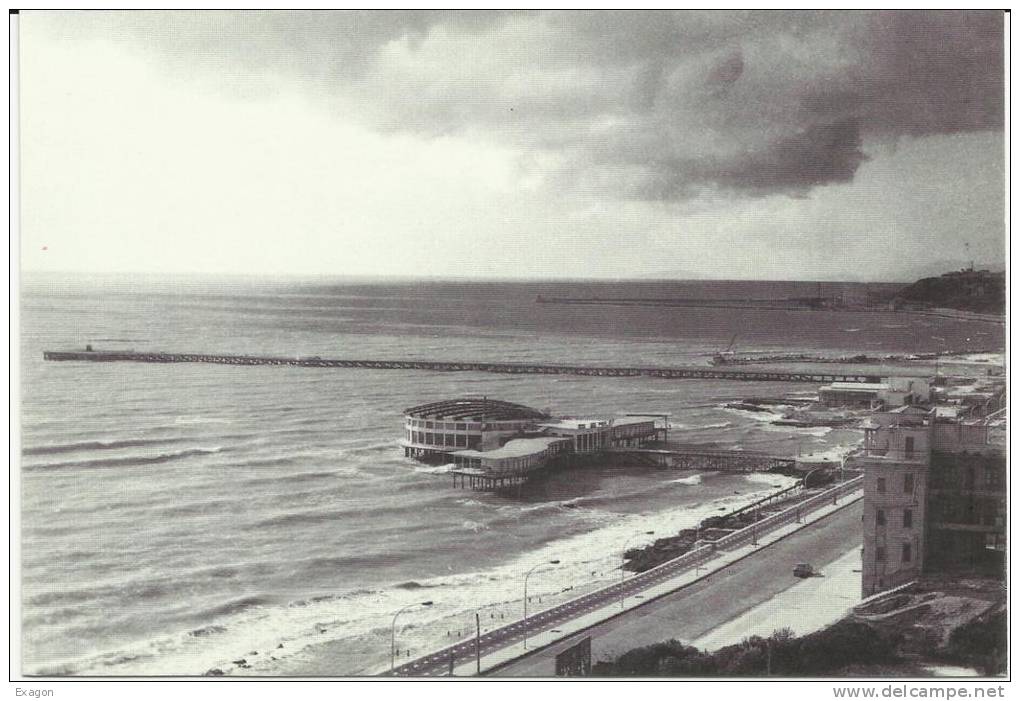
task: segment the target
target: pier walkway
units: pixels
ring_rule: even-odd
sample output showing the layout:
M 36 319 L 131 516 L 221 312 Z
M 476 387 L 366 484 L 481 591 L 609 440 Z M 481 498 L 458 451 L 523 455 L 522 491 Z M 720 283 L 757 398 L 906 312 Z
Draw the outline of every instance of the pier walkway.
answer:
M 695 446 L 673 445 L 666 447 L 612 447 L 599 452 L 577 455 L 563 455 L 553 461 L 558 465 L 565 465 L 596 462 L 601 463 L 610 458 L 624 463 L 663 469 L 715 471 L 748 473 L 755 472 L 767 472 L 795 466 L 796 458 L 792 456 L 782 456 L 755 451 L 712 449 Z M 496 492 L 517 490 L 530 479 L 550 466 L 545 461 L 526 470 L 490 471 L 467 468 L 457 468 L 449 470 L 454 487 L 469 488 L 473 490 Z
M 458 675 L 478 674 L 506 664 L 511 661 L 674 591 L 732 564 L 806 526 L 859 500 L 863 486 L 863 477 L 856 477 L 756 522 L 649 570 L 536 613 L 525 619 L 503 626 L 396 667 L 393 673 L 400 676 L 446 676 L 452 671 Z M 526 634 L 530 642 L 528 650 L 523 644 Z
M 128 351 L 44 351 L 44 359 L 50 361 L 163 363 L 202 363 L 250 366 L 285 366 L 315 368 L 349 368 L 383 370 L 417 370 L 447 372 L 482 372 L 504 374 L 533 374 L 611 377 L 646 377 L 670 379 L 721 379 L 725 380 L 825 383 L 840 382 L 879 383 L 884 378 L 871 374 L 806 371 L 780 371 L 764 369 L 688 366 L 659 367 L 649 366 L 604 366 L 475 361 L 356 359 L 327 359 L 315 356 L 298 357 Z
M 631 458 L 640 462 L 667 468 L 685 470 L 708 470 L 738 472 L 765 472 L 787 467 L 792 467 L 796 461 L 794 457 L 774 455 L 755 451 L 706 449 L 695 447 L 672 446 L 667 448 L 609 448 L 607 453 Z

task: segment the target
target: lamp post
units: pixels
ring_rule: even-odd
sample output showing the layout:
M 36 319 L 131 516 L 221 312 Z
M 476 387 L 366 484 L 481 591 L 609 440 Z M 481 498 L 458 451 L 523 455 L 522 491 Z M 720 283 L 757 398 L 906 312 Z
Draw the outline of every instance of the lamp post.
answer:
M 395 657 L 396 653 L 395 640 L 395 625 L 400 614 L 407 610 L 418 606 L 429 607 L 433 605 L 433 601 L 426 601 L 422 602 L 410 604 L 398 610 L 394 616 L 391 628 L 391 675 L 395 668 Z
M 696 551 L 700 542 L 700 520 L 696 526 L 696 537 L 691 549 L 692 552 Z M 695 564 L 695 572 L 696 578 L 700 573 L 700 555 Z
M 621 553 L 621 585 L 625 580 L 625 571 L 624 567 L 626 558 L 625 557 L 627 551 L 627 547 L 634 538 L 644 535 L 654 535 L 655 532 L 650 530 L 642 533 L 634 534 L 626 540 Z M 624 593 L 621 588 L 620 604 L 622 609 L 624 606 Z
M 480 620 L 480 616 L 478 611 L 475 612 L 476 626 L 475 652 L 476 654 L 476 671 L 479 676 L 481 674 L 480 659 L 480 639 L 481 633 Z
M 544 565 L 556 565 L 560 563 L 560 560 L 551 560 L 546 563 L 540 563 L 529 570 L 524 577 L 524 620 L 523 618 L 524 639 L 523 644 L 525 649 L 527 648 L 528 622 L 528 604 L 527 585 L 528 579 L 533 572 Z

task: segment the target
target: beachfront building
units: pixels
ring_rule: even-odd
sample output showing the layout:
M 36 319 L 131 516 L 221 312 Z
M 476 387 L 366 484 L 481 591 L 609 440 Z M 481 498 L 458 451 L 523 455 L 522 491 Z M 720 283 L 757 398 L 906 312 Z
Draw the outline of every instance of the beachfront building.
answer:
M 454 479 L 472 487 L 495 488 L 522 483 L 535 471 L 563 458 L 600 455 L 613 448 L 638 446 L 656 439 L 660 435 L 653 419 L 636 417 L 602 418 L 553 418 L 548 413 L 517 404 L 483 398 L 446 400 L 409 408 L 404 412 L 405 436 L 402 442 L 406 456 L 426 461 L 452 463 Z
M 1005 550 L 1005 450 L 986 424 L 941 420 L 934 409 L 906 405 L 891 411 L 874 413 L 865 425 L 865 442 L 862 454 L 854 458 L 853 466 L 865 474 L 862 557 L 862 594 L 868 596 L 913 580 L 926 573 L 959 570 L 1000 571 Z
M 405 436 L 402 442 L 406 456 L 422 459 L 443 459 L 456 451 L 465 449 L 484 451 L 500 448 L 511 436 L 521 435 L 541 421 L 551 419 L 547 413 L 518 404 L 485 398 L 462 398 L 435 402 L 404 409 Z
M 539 429 L 551 435 L 570 438 L 572 442 L 571 451 L 577 454 L 599 453 L 611 448 L 638 446 L 656 438 L 657 430 L 652 419 L 637 417 L 617 417 L 612 419 L 599 419 L 591 418 L 579 419 L 565 418 L 539 424 Z
M 880 383 L 834 382 L 819 389 L 819 399 L 825 406 L 833 407 L 877 408 L 906 406 L 914 404 L 930 402 L 931 396 L 931 383 L 928 379 L 913 377 L 891 377 Z

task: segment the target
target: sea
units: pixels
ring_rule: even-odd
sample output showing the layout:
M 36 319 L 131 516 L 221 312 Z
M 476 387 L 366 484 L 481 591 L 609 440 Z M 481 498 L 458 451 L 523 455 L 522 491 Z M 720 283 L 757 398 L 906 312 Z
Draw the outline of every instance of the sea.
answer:
M 856 430 L 773 426 L 774 415 L 725 408 L 736 398 L 813 394 L 813 384 L 169 364 L 44 362 L 43 350 L 93 348 L 391 359 L 407 358 L 633 365 L 704 365 L 734 338 L 734 351 L 891 354 L 1001 347 L 1003 328 L 981 323 L 889 313 L 537 304 L 536 297 L 772 298 L 890 291 L 894 286 L 817 282 L 461 281 L 34 274 L 22 278 L 20 307 L 20 465 L 14 465 L 20 496 L 21 671 L 29 675 L 199 675 L 217 669 L 229 674 L 332 675 L 372 674 L 391 662 L 391 633 L 401 660 L 472 635 L 477 611 L 486 630 L 521 616 L 523 573 L 542 562 L 528 583 L 538 609 L 619 578 L 622 549 L 678 530 L 792 483 L 791 477 L 660 470 L 612 464 L 550 472 L 511 496 L 454 488 L 446 466 L 426 466 L 404 457 L 401 447 L 403 408 L 444 398 L 484 396 L 517 402 L 566 416 L 610 416 L 626 413 L 669 414 L 672 438 L 686 442 L 787 454 L 837 454 L 862 438 Z

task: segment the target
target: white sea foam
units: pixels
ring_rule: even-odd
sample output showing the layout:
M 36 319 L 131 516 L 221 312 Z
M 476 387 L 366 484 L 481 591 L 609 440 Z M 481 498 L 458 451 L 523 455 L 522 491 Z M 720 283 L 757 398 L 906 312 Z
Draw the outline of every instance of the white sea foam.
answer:
M 783 414 L 771 410 L 757 411 L 753 411 L 730 407 L 720 407 L 725 411 L 736 414 L 744 418 L 763 423 L 768 423 L 783 418 Z
M 838 462 L 844 457 L 857 448 L 857 446 L 851 446 L 842 445 L 830 447 L 828 450 L 815 451 L 805 455 L 814 459 L 827 460 L 833 462 Z
M 799 481 L 799 478 L 780 474 L 754 473 L 750 473 L 744 478 L 749 482 L 757 484 L 766 484 L 774 487 L 778 489 L 784 489 L 794 485 Z
M 697 485 L 701 484 L 702 480 L 702 474 L 696 474 L 691 476 L 668 481 L 670 484 Z
M 770 424 L 762 425 L 761 429 L 769 432 L 788 433 L 805 436 L 823 437 L 832 432 L 833 428 L 824 426 L 808 427 Z
M 405 613 L 398 628 L 401 647 L 417 654 L 456 640 L 446 637 L 446 631 L 467 631 L 473 624 L 473 611 L 481 610 L 495 617 L 489 625 L 507 623 L 520 615 L 523 574 L 539 563 L 557 560 L 561 563 L 538 569 L 529 579 L 529 595 L 533 596 L 534 611 L 617 580 L 623 548 L 637 547 L 658 537 L 674 534 L 723 509 L 730 510 L 761 497 L 789 478 L 768 475 L 767 487 L 717 499 L 695 506 L 682 506 L 657 513 L 625 516 L 600 512 L 601 524 L 591 531 L 553 541 L 505 565 L 481 571 L 430 578 L 419 582 L 420 588 L 391 588 L 311 601 L 301 606 L 256 606 L 231 615 L 219 622 L 222 628 L 202 636 L 174 635 L 119 651 L 114 655 L 95 656 L 76 669 L 77 673 L 150 674 L 190 672 L 200 674 L 211 668 L 239 671 L 232 662 L 243 657 L 254 669 L 277 669 L 285 658 L 297 653 L 311 654 L 306 646 L 333 641 L 361 639 L 368 635 L 378 652 L 347 668 L 335 668 L 336 673 L 366 672 L 385 662 L 387 654 L 386 638 L 394 611 L 427 597 L 434 605 Z M 115 670 L 107 664 L 116 658 Z
M 431 474 L 446 474 L 457 467 L 454 463 L 435 466 L 423 465 L 415 465 L 414 471 L 418 473 Z
M 732 422 L 719 422 L 721 423 L 716 423 L 699 426 L 695 426 L 690 428 L 690 430 L 702 430 L 721 429 L 728 428 L 733 426 Z

